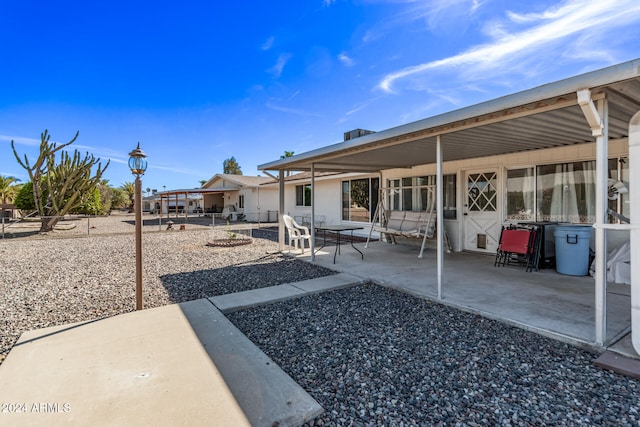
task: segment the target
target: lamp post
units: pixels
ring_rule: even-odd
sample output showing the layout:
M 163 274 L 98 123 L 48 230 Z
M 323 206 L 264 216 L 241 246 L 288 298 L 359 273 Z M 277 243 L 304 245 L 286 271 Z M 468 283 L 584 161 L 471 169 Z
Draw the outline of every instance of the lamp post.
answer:
M 136 176 L 135 183 L 135 194 L 134 198 L 135 218 L 136 263 L 136 310 L 142 310 L 143 306 L 142 285 L 142 215 L 141 176 L 146 171 L 147 165 L 146 154 L 142 151 L 138 142 L 137 148 L 129 153 L 130 158 L 128 164 L 132 172 Z

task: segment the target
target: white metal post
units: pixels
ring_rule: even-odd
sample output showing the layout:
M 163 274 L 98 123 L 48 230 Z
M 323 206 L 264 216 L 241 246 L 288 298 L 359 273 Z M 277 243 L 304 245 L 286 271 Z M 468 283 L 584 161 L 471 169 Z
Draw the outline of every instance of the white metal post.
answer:
M 279 250 L 281 253 L 284 249 L 285 230 L 284 227 L 283 218 L 285 207 L 285 197 L 284 174 L 284 170 L 279 170 L 279 203 L 278 226 L 278 234 Z
M 311 229 L 310 231 L 311 235 L 311 240 L 310 244 L 311 258 L 312 262 L 315 262 L 315 166 L 313 162 L 311 165 L 311 172 L 310 170 L 311 176 L 311 225 L 310 223 Z M 302 245 L 304 245 L 304 241 L 301 241 Z
M 640 196 L 640 192 L 637 188 L 633 189 L 633 185 L 640 185 L 640 110 L 631 118 L 629 129 L 629 184 L 630 195 L 629 199 L 630 203 L 630 245 L 631 255 L 630 259 L 631 273 L 631 318 L 632 344 L 636 352 L 640 355 Z
M 598 112 L 602 125 L 602 132 L 596 139 L 596 208 L 595 249 L 596 259 L 594 279 L 595 283 L 595 343 L 603 346 L 606 340 L 607 316 L 606 310 L 607 284 L 606 264 L 607 260 L 606 229 L 602 226 L 606 223 L 607 213 L 608 187 L 607 183 L 608 175 L 608 104 L 606 99 L 600 99 L 598 103 Z
M 443 239 L 444 235 L 443 208 L 443 192 L 442 157 L 441 136 L 437 134 L 436 141 L 436 168 L 436 203 L 437 201 L 436 218 L 437 244 L 437 295 L 438 299 L 442 299 L 443 263 L 444 251 L 444 246 Z

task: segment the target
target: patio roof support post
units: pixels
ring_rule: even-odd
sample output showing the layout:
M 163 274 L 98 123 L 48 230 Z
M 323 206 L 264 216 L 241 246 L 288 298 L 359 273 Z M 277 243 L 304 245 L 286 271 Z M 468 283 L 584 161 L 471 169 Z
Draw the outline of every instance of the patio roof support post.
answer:
M 278 224 L 278 244 L 279 250 L 281 253 L 284 249 L 285 231 L 284 227 L 283 218 L 285 207 L 285 197 L 284 174 L 284 170 L 279 170 L 279 176 L 278 180 L 279 186 L 279 201 Z
M 607 98 L 598 100 L 598 111 L 602 120 L 602 131 L 596 140 L 596 217 L 595 240 L 596 266 L 595 280 L 596 296 L 596 343 L 603 346 L 607 339 L 607 258 L 608 252 L 606 238 L 607 231 L 603 226 L 607 220 L 608 196 L 608 104 Z
M 640 355 L 640 227 L 640 198 L 631 196 L 629 199 L 630 203 L 630 245 L 631 255 L 630 259 L 631 273 L 631 318 L 632 344 L 636 352 Z M 640 110 L 630 119 L 629 132 L 629 179 L 630 185 L 640 182 Z M 638 194 L 637 188 L 633 194 Z
M 184 193 L 185 201 L 185 224 L 189 223 L 188 222 L 188 212 L 189 206 L 188 193 L 186 192 Z
M 311 178 L 311 221 L 310 225 L 311 229 L 310 231 L 311 237 L 310 245 L 311 257 L 311 261 L 315 263 L 315 204 L 315 164 L 311 162 L 311 168 L 310 172 Z M 304 245 L 304 241 L 302 241 L 302 245 Z
M 443 239 L 444 235 L 443 208 L 443 181 L 441 136 L 437 135 L 436 140 L 436 201 L 437 205 L 436 210 L 437 256 L 437 298 L 442 300 L 443 263 L 444 249 Z
M 607 213 L 608 187 L 607 183 L 608 173 L 608 105 L 606 99 L 600 99 L 596 108 L 591 97 L 591 93 L 589 89 L 578 90 L 578 102 L 593 134 L 596 138 L 596 187 L 595 238 L 595 272 L 594 276 L 595 294 L 595 344 L 602 346 L 606 340 L 606 295 L 607 291 L 606 270 L 607 255 L 605 222 Z

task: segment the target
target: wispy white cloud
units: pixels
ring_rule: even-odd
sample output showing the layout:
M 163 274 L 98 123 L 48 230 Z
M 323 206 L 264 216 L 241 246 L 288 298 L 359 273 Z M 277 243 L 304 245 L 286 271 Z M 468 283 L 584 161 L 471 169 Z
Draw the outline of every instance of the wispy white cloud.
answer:
M 275 111 L 277 111 L 300 116 L 313 117 L 322 117 L 319 114 L 291 108 L 279 106 L 274 104 L 270 102 L 266 102 L 266 107 Z
M 283 53 L 279 55 L 275 65 L 266 71 L 271 74 L 276 78 L 280 77 L 285 66 L 290 59 L 291 59 L 292 55 L 291 53 Z
M 338 57 L 339 61 L 346 66 L 353 66 L 355 65 L 355 61 L 345 53 L 343 52 L 338 55 Z
M 338 123 L 343 123 L 347 121 L 351 115 L 352 115 L 360 111 L 365 109 L 379 99 L 379 97 L 377 97 L 357 104 L 352 108 L 346 112 L 344 114 L 338 121 Z
M 591 36 L 597 37 L 604 33 L 610 33 L 612 37 L 621 37 L 617 34 L 619 27 L 640 21 L 640 3 L 636 0 L 610 0 L 606 2 L 599 2 L 580 0 L 569 0 L 540 13 L 520 14 L 507 11 L 508 22 L 493 23 L 486 28 L 486 33 L 495 39 L 492 42 L 474 47 L 457 55 L 404 68 L 388 74 L 379 82 L 378 87 L 387 92 L 392 92 L 394 84 L 402 81 L 414 89 L 424 89 L 424 85 L 428 83 L 429 74 L 433 72 L 451 72 L 456 71 L 466 78 L 477 78 L 483 76 L 494 76 L 507 70 L 525 73 L 544 55 L 548 55 L 550 46 L 564 45 L 562 52 L 575 50 L 568 47 Z M 517 28 L 513 32 L 508 29 L 509 25 L 522 26 L 527 24 L 526 28 Z
M 202 176 L 202 173 L 194 170 L 192 169 L 185 169 L 173 167 L 159 165 L 155 165 L 151 164 L 150 166 L 149 164 L 149 169 L 154 169 L 171 172 L 174 173 L 182 174 L 190 176 Z
M 262 44 L 261 48 L 263 51 L 267 51 L 271 49 L 274 43 L 275 39 L 275 37 L 271 36 Z
M 323 6 L 328 7 L 332 5 L 334 2 L 335 4 L 335 0 L 323 0 Z
M 288 99 L 289 100 L 291 100 L 296 97 L 300 94 L 300 91 L 297 91 L 293 93 Z
M 31 146 L 38 146 L 42 142 L 38 139 L 29 138 L 18 136 L 17 136 L 0 135 L 0 141 L 5 141 L 9 142 L 13 140 L 15 144 Z

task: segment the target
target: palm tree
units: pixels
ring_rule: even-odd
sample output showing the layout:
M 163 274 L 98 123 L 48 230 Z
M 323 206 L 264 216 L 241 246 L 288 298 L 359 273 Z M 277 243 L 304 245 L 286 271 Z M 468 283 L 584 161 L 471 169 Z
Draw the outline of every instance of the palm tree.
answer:
M 130 202 L 130 208 L 129 212 L 134 212 L 135 184 L 134 182 L 126 182 L 122 184 L 121 189 L 126 193 L 129 198 Z
M 281 160 L 282 159 L 288 158 L 294 156 L 294 151 L 286 151 L 285 149 L 285 154 L 280 156 Z M 290 176 L 290 171 L 286 171 L 286 175 L 287 177 Z
M 0 176 L 0 201 L 4 204 L 12 203 L 20 188 L 20 185 L 14 185 L 14 183 L 19 181 L 18 179 L 13 177 L 7 176 Z

